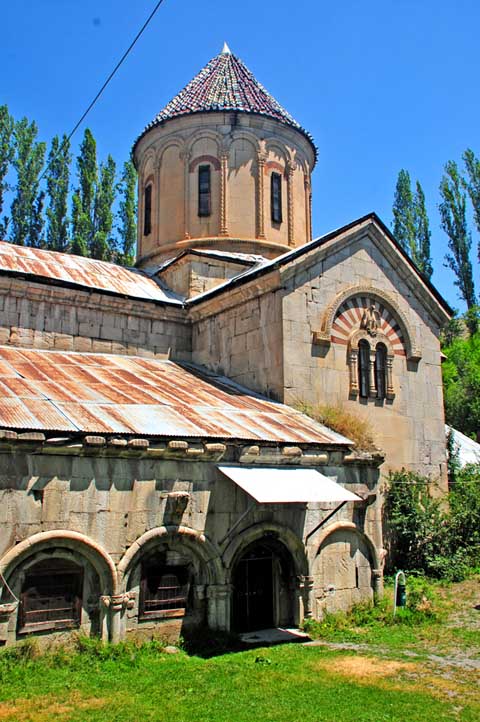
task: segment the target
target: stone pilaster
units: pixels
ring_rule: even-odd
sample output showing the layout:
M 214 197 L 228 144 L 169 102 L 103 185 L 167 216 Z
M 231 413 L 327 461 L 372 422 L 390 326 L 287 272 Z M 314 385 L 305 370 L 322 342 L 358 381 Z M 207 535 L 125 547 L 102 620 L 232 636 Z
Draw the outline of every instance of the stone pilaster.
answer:
M 310 177 L 308 173 L 304 173 L 305 204 L 305 213 L 306 235 L 306 242 L 308 242 L 312 239 L 311 216 L 311 182 Z
M 256 202 L 257 224 L 257 228 L 256 237 L 259 239 L 265 239 L 264 218 L 264 175 L 266 159 L 266 154 L 261 152 L 257 153 L 257 197 Z
M 225 584 L 216 584 L 207 586 L 207 597 L 208 603 L 207 612 L 208 626 L 212 629 L 216 629 L 229 632 L 230 628 L 231 585 Z
M 189 215 L 190 193 L 190 178 L 189 167 L 191 155 L 189 151 L 186 150 L 179 154 L 184 164 L 184 239 L 190 239 L 189 228 Z
M 291 162 L 288 162 L 286 167 L 287 179 L 287 200 L 288 222 L 288 244 L 293 247 L 294 244 L 294 200 L 293 177 L 295 169 L 295 164 Z
M 220 158 L 221 167 L 220 172 L 221 172 L 220 183 L 220 228 L 219 235 L 227 237 L 229 235 L 228 228 L 228 218 L 227 197 L 228 175 L 228 163 L 229 155 L 227 151 L 222 151 Z

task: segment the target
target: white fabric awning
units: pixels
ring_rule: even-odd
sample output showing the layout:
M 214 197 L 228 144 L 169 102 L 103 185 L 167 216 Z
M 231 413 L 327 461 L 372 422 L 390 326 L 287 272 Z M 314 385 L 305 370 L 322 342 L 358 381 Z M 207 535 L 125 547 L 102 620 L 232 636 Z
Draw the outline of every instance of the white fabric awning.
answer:
M 350 501 L 363 501 L 360 497 L 313 469 L 292 467 L 270 467 L 217 465 L 217 468 L 258 502 L 265 503 L 345 502 Z

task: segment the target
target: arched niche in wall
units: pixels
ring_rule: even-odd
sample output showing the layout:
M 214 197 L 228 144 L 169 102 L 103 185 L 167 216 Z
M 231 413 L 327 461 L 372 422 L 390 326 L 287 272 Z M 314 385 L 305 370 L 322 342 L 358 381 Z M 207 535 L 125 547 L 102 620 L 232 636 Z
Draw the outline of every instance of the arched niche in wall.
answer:
M 227 207 L 229 236 L 243 238 L 255 238 L 257 226 L 257 156 L 258 144 L 255 138 L 245 133 L 235 135 L 229 147 L 227 193 Z
M 182 145 L 176 141 L 170 141 L 162 150 L 160 155 L 159 172 L 158 208 L 157 223 L 159 244 L 166 244 L 184 237 L 184 187 L 185 179 L 184 166 L 182 158 Z
M 382 334 L 389 340 L 395 356 L 402 356 L 412 361 L 420 361 L 421 353 L 412 330 L 405 316 L 394 299 L 385 291 L 368 286 L 353 286 L 347 288 L 337 295 L 333 302 L 326 309 L 322 316 L 319 329 L 313 332 L 313 342 L 320 345 L 328 346 L 332 343 L 348 346 L 350 335 L 357 329 L 362 328 L 373 336 L 378 332 Z
M 313 612 L 315 617 L 321 618 L 324 613 L 342 610 L 346 611 L 355 604 L 364 601 L 373 599 L 375 583 L 374 572 L 376 565 L 376 553 L 370 540 L 352 524 L 338 525 L 333 526 L 322 538 L 312 563 L 312 573 L 315 580 L 314 589 L 314 607 Z
M 187 186 L 188 226 L 188 233 L 190 237 L 218 236 L 220 228 L 220 202 L 221 184 L 220 143 L 218 136 L 214 132 L 205 131 L 195 133 L 195 139 L 190 141 L 188 148 L 188 171 L 186 179 Z M 204 208 L 206 199 L 208 208 Z

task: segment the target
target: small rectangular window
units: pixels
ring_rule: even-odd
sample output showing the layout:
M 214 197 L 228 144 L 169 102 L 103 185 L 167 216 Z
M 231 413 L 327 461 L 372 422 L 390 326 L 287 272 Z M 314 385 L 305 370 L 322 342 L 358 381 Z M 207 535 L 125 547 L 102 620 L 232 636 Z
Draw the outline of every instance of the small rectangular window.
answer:
M 83 570 L 75 565 L 57 560 L 46 562 L 41 562 L 27 573 L 22 587 L 18 622 L 20 633 L 49 629 L 56 629 L 78 627 L 81 619 L 83 576 Z
M 198 173 L 198 215 L 201 217 L 210 216 L 211 212 L 211 170 L 209 165 L 200 165 Z
M 144 235 L 146 236 L 150 234 L 152 229 L 151 221 L 152 203 L 152 185 L 145 186 L 144 195 Z
M 282 223 L 282 178 L 280 174 L 276 173 L 271 173 L 271 218 L 273 223 Z
M 149 618 L 163 616 L 184 616 L 186 608 L 189 589 L 189 576 L 187 567 L 175 566 L 159 566 L 155 560 L 149 564 L 143 565 L 142 572 L 140 606 L 140 618 Z

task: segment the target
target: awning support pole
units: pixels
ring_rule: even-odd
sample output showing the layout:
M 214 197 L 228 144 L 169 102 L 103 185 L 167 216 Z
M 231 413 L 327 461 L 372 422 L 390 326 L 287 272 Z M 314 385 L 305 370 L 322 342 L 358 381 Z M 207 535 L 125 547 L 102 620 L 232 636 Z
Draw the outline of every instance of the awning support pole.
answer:
M 305 540 L 305 544 L 307 544 L 310 537 L 314 534 L 329 520 L 348 502 L 343 500 L 343 502 L 323 518 L 321 522 L 311 531 L 306 535 Z
M 249 505 L 246 510 L 237 520 L 224 537 L 219 543 L 219 546 L 221 546 L 240 524 L 249 513 L 256 504 L 258 502 L 252 501 Z

